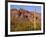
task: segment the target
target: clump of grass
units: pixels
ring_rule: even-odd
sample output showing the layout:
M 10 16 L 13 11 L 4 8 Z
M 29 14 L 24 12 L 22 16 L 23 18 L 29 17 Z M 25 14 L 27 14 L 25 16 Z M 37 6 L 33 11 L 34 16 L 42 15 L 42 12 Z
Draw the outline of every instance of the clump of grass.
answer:
M 23 22 L 19 21 L 21 22 L 15 21 L 15 23 L 12 23 L 11 26 L 11 31 L 27 31 L 35 29 L 33 27 L 33 23 L 32 23 L 28 21 L 21 21 Z
M 36 28 L 34 28 L 34 23 L 27 21 L 21 21 L 23 22 L 19 21 L 21 22 L 15 21 L 15 23 L 12 23 L 11 26 L 11 31 L 29 31 L 36 30 L 40 30 L 41 28 L 40 23 L 37 22 L 36 24 Z

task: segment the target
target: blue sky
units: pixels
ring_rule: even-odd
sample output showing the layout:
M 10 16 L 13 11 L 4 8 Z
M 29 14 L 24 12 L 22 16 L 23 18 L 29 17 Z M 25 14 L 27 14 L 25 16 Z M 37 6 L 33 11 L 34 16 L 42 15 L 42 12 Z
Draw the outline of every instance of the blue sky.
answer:
M 20 5 L 11 5 L 10 8 L 12 9 L 16 9 L 14 8 L 19 9 L 21 8 L 29 11 L 35 11 L 40 13 L 41 11 L 41 6 L 32 6 Z

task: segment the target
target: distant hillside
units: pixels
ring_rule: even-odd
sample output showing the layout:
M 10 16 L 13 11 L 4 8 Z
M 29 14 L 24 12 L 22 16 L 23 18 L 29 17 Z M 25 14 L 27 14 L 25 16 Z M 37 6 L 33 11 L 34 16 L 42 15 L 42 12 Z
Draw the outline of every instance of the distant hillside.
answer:
M 11 9 L 11 31 L 23 31 L 36 30 L 40 30 L 41 28 L 41 14 L 36 12 L 24 10 L 25 9 L 18 9 L 20 10 L 15 9 Z

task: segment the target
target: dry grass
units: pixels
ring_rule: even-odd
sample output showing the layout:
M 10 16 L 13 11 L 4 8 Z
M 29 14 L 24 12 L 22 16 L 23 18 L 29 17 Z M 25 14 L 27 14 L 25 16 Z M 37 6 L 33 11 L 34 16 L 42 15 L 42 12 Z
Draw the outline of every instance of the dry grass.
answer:
M 25 20 L 20 20 L 22 21 L 13 20 L 16 22 L 11 22 L 11 31 L 30 31 L 34 30 L 32 31 L 36 30 L 40 30 L 41 28 L 41 24 L 37 22 L 36 23 L 35 25 L 33 21 L 33 23 L 29 21 Z

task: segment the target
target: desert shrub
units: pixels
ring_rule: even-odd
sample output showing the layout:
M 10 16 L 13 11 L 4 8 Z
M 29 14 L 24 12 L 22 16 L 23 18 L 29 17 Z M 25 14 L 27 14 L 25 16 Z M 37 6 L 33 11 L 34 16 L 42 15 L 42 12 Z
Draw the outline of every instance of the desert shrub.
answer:
M 41 24 L 40 23 L 36 23 L 36 30 L 40 30 L 41 28 Z

